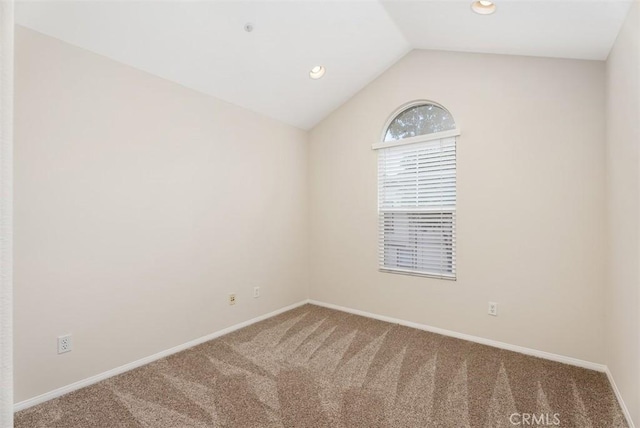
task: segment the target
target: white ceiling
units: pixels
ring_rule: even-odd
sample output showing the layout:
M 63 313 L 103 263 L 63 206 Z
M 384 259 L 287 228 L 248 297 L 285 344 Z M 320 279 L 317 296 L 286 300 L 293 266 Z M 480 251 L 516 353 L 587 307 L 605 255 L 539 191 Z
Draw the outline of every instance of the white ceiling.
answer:
M 631 3 L 627 1 L 557 0 L 531 1 L 511 0 L 493 0 L 498 7 L 494 15 L 481 16 L 470 11 L 470 1 L 387 1 L 383 3 L 390 16 L 394 20 L 413 48 L 552 57 L 599 60 L 606 59 L 625 18 Z
M 445 0 L 437 1 L 291 1 L 254 0 L 250 1 L 47 1 L 20 1 L 16 7 L 16 19 L 19 24 L 105 56 L 303 129 L 309 129 L 413 48 L 591 59 L 605 60 L 631 4 L 624 0 L 592 1 L 547 1 L 495 0 L 499 10 L 492 16 L 481 16 L 470 12 L 470 1 Z M 328 71 L 322 80 L 310 80 L 307 72 L 316 64 L 324 65 Z M 254 30 L 248 34 L 243 28 L 248 21 L 254 24 Z

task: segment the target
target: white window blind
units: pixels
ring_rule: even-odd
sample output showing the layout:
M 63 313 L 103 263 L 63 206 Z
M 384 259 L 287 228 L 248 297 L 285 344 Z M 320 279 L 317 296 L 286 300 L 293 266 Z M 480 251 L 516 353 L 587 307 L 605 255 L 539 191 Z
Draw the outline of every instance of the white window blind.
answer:
M 379 149 L 379 257 L 381 270 L 402 272 L 451 279 L 455 279 L 456 274 L 455 233 L 456 211 L 456 137 L 448 137 Z

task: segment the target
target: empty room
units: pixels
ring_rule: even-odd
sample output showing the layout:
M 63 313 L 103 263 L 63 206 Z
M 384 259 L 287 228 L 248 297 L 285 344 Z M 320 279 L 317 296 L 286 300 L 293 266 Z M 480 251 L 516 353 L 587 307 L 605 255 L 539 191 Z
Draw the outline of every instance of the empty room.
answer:
M 0 9 L 0 428 L 256 428 L 269 427 L 491 428 L 530 427 L 632 428 L 640 423 L 640 2 L 628 0 L 439 0 L 435 1 L 325 0 L 181 1 L 1 0 Z

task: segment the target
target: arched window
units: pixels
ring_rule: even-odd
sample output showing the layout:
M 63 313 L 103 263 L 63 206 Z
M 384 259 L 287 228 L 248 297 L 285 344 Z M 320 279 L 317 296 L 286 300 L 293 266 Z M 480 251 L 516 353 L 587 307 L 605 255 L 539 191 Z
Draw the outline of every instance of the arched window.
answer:
M 374 149 L 378 150 L 378 164 L 379 262 L 381 271 L 404 273 L 450 279 L 456 279 L 455 234 L 456 202 L 456 138 L 460 134 L 450 113 L 440 105 L 426 101 L 408 104 L 391 116 L 385 127 L 381 142 L 374 144 Z
M 453 118 L 447 110 L 438 105 L 428 103 L 423 105 L 423 103 L 407 107 L 394 117 L 387 127 L 384 137 L 384 141 L 390 141 L 401 140 L 407 138 L 453 130 L 456 128 Z

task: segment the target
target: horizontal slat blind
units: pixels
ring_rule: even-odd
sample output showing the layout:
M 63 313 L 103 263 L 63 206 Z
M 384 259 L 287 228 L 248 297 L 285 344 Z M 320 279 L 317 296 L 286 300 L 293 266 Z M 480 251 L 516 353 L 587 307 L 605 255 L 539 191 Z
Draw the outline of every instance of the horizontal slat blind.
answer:
M 381 269 L 447 278 L 455 278 L 456 272 L 455 250 L 456 190 L 456 137 L 442 139 L 381 149 L 378 151 L 379 161 L 379 256 Z

